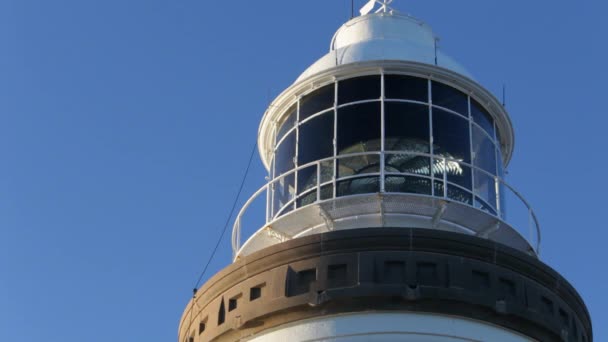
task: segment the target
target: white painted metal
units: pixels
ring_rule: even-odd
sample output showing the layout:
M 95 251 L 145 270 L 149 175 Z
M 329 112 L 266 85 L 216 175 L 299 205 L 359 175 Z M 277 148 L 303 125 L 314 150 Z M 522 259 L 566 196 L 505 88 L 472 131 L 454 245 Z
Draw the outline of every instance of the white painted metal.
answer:
M 380 4 L 380 8 L 374 13 L 387 12 L 394 12 L 394 9 L 389 6 L 393 1 L 394 0 L 369 0 L 359 11 L 361 15 L 366 15 L 372 12 L 376 4 Z
M 300 75 L 296 82 L 307 78 L 318 73 L 336 66 L 373 60 L 389 60 L 412 61 L 435 65 L 436 37 L 431 28 L 425 23 L 411 16 L 389 12 L 374 13 L 355 18 L 347 22 L 336 32 L 332 41 L 329 53 L 321 58 Z M 452 58 L 437 49 L 437 65 L 471 78 L 469 72 Z
M 376 1 L 377 0 L 369 0 L 359 11 L 361 15 L 366 15 L 370 13 L 373 9 L 375 7 Z
M 313 342 L 327 341 L 344 342 L 348 341 L 363 342 L 387 342 L 391 341 L 412 342 L 464 342 L 481 341 L 504 342 L 530 342 L 534 340 L 517 333 L 501 327 L 461 317 L 419 313 L 400 313 L 366 312 L 359 314 L 351 314 L 335 316 L 329 316 L 292 323 L 265 332 L 245 341 L 252 342 L 283 342 L 287 341 L 300 342 Z

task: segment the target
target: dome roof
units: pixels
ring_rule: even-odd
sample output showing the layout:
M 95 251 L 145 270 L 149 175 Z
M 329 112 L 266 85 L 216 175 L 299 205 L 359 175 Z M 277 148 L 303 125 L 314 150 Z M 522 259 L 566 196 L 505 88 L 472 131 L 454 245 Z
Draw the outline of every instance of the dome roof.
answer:
M 330 52 L 318 60 L 300 75 L 296 83 L 318 73 L 340 65 L 375 60 L 388 60 L 411 61 L 434 65 L 449 69 L 469 78 L 472 77 L 464 68 L 450 57 L 436 49 L 436 37 L 430 27 L 425 23 L 411 16 L 390 12 L 380 12 L 357 17 L 344 24 L 335 34 L 331 43 Z

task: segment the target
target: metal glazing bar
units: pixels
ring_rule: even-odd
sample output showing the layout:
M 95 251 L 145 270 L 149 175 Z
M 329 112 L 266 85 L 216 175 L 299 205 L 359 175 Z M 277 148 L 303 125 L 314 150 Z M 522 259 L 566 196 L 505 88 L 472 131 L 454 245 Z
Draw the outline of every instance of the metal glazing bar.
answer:
M 433 169 L 434 157 L 434 152 L 433 145 L 434 141 L 433 132 L 433 112 L 432 107 L 433 109 L 432 102 L 432 82 L 429 78 L 427 82 L 428 100 L 429 122 L 429 149 L 430 155 L 429 153 L 430 159 L 429 170 L 431 178 L 431 195 L 435 196 L 434 175 Z
M 451 114 L 459 116 L 459 117 L 467 119 L 468 117 L 466 113 L 460 113 L 448 108 L 437 105 L 433 105 L 433 107 L 434 107 L 441 110 Z
M 427 107 L 429 103 L 427 102 L 413 100 L 401 99 L 395 99 L 385 98 L 386 102 L 403 103 L 409 103 L 414 104 L 427 105 Z
M 333 106 L 329 108 L 325 109 L 316 113 L 312 115 L 311 115 L 301 122 L 299 123 L 302 124 L 306 123 L 329 112 L 333 110 Z
M 338 167 L 338 162 L 337 158 L 338 154 L 337 148 L 338 132 L 338 104 L 339 86 L 339 82 L 334 79 L 334 130 L 333 135 L 334 133 L 333 142 L 333 163 L 332 167 L 333 171 L 332 180 L 332 198 L 336 198 L 337 195 L 336 182 Z
M 295 150 L 293 163 L 296 171 L 294 174 L 294 188 L 293 199 L 297 198 L 298 190 L 298 175 L 299 171 L 298 167 L 299 147 L 299 142 L 300 118 L 300 113 L 301 101 L 302 97 L 300 96 L 298 100 L 297 118 L 296 131 L 296 135 Z M 293 204 L 293 209 L 296 210 L 296 200 Z M 286 188 L 289 194 L 289 187 Z
M 381 143 L 380 166 L 380 192 L 383 193 L 385 192 L 385 176 L 384 178 L 385 172 L 385 76 L 382 70 L 380 81 L 381 81 L 381 99 L 380 97 L 381 105 Z
M 361 104 L 377 102 L 380 100 L 376 98 L 377 99 L 371 99 L 356 101 L 351 102 L 342 104 L 336 107 L 338 108 L 338 109 L 350 106 Z
M 473 132 L 472 123 L 471 102 L 471 98 L 469 94 L 467 97 L 468 114 L 469 132 L 469 142 L 470 146 L 469 153 L 470 160 L 472 165 L 475 165 L 475 159 L 473 143 Z M 473 194 L 473 204 L 475 203 L 476 191 L 475 175 L 475 171 L 474 166 L 471 170 L 471 186 Z

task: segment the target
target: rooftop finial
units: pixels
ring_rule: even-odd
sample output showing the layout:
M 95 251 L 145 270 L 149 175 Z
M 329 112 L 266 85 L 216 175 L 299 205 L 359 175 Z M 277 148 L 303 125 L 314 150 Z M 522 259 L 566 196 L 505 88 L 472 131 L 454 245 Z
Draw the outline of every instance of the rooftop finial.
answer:
M 393 1 L 394 0 L 369 0 L 360 10 L 360 14 L 363 15 L 369 14 L 374 8 L 376 4 L 380 4 L 380 8 L 374 12 L 376 13 L 385 12 L 383 13 L 389 12 L 393 12 L 394 10 L 393 8 L 389 6 Z

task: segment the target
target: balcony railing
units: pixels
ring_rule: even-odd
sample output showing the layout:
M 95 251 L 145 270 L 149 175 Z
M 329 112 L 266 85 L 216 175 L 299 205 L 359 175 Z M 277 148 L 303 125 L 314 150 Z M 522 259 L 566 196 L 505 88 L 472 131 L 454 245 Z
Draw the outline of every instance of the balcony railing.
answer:
M 265 227 L 272 226 L 273 222 L 296 210 L 312 205 L 334 200 L 367 193 L 404 194 L 442 199 L 451 202 L 457 202 L 479 210 L 514 228 L 527 241 L 538 256 L 540 252 L 541 232 L 538 220 L 532 208 L 523 196 L 501 178 L 475 166 L 456 159 L 423 153 L 409 152 L 369 152 L 341 155 L 320 160 L 300 166 L 273 179 L 253 194 L 245 203 L 235 219 L 232 235 L 232 246 L 235 257 L 239 254 L 242 244 L 242 228 L 246 227 L 248 236 Z M 385 165 L 386 159 L 391 157 L 418 158 L 422 161 L 418 166 L 406 172 L 393 170 Z M 337 171 L 339 163 L 345 163 L 349 159 L 355 158 L 371 160 L 366 171 L 351 174 Z M 454 175 L 471 175 L 470 189 L 466 184 L 457 184 Z M 304 174 L 308 175 L 307 181 L 298 183 L 296 175 Z M 521 230 L 527 226 L 527 232 Z

